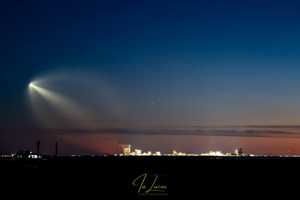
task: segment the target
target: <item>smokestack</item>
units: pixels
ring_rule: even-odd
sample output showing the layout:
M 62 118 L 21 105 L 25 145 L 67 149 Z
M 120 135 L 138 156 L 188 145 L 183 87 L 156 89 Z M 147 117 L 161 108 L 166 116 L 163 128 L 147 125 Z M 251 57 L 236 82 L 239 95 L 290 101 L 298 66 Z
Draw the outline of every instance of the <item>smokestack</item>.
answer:
M 37 152 L 38 156 L 40 153 L 40 140 L 38 140 L 36 144 Z
M 58 142 L 56 142 L 55 145 L 55 156 L 58 156 Z

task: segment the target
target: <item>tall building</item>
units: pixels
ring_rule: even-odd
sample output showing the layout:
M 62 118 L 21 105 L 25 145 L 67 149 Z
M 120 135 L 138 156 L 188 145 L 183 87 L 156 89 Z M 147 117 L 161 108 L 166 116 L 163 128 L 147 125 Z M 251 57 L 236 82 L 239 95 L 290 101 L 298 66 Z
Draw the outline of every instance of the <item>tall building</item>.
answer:
M 132 148 L 130 144 L 123 144 L 121 145 L 122 151 L 122 152 L 124 155 L 128 155 L 132 152 Z

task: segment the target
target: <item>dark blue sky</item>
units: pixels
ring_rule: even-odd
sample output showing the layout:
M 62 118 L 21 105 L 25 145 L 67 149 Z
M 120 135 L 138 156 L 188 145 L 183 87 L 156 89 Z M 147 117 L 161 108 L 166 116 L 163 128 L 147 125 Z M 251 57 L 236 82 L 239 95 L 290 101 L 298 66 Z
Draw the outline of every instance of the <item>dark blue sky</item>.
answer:
M 137 109 L 136 115 L 143 113 L 144 121 L 159 116 L 158 120 L 180 122 L 187 125 L 198 123 L 215 125 L 234 124 L 300 124 L 300 95 L 299 91 L 300 77 L 299 59 L 300 49 L 300 4 L 295 1 L 247 0 L 201 1 L 144 1 L 140 0 L 126 1 L 73 0 L 67 1 L 58 0 L 30 1 L 1 1 L 0 64 L 1 68 L 0 81 L 2 90 L 0 94 L 1 122 L 15 126 L 27 119 L 28 111 L 25 96 L 28 82 L 40 75 L 66 67 L 70 69 L 91 70 L 102 75 L 125 95 L 129 110 Z

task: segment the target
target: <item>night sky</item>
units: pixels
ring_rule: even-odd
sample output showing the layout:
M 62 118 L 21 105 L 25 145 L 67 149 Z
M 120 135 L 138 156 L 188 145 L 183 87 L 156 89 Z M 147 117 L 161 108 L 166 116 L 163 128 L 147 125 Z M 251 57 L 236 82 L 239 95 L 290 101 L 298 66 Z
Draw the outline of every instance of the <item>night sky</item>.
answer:
M 239 146 L 256 153 L 300 153 L 298 133 L 300 121 L 300 58 L 300 3 L 296 1 L 252 0 L 218 0 L 178 1 L 174 0 L 154 1 L 134 0 L 130 1 L 72 0 L 10 0 L 0 2 L 0 64 L 1 68 L 0 79 L 1 90 L 0 97 L 0 152 L 11 152 L 23 148 L 33 149 L 35 140 L 41 139 L 45 152 L 49 152 L 57 139 L 62 145 L 62 153 L 96 153 L 115 152 L 119 143 L 130 143 L 146 150 L 170 151 L 174 149 L 193 152 L 198 151 L 217 150 L 230 151 Z M 28 84 L 35 81 L 41 87 L 60 95 L 59 99 L 64 99 L 64 104 L 58 105 L 38 95 L 34 96 L 28 92 Z M 202 127 L 221 127 L 221 131 L 209 130 L 204 132 Z M 250 131 L 240 131 L 240 126 L 249 127 Z M 252 126 L 264 126 L 259 131 Z

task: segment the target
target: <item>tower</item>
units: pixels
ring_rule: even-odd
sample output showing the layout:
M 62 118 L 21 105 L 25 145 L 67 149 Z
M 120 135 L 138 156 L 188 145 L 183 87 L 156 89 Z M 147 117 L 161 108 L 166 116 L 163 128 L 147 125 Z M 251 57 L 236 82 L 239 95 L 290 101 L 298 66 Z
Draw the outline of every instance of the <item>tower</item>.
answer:
M 36 148 L 38 156 L 40 153 L 40 140 L 38 140 L 36 144 Z
M 55 156 L 58 156 L 58 142 L 56 140 L 55 147 Z

